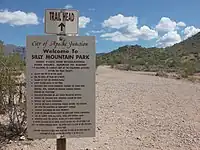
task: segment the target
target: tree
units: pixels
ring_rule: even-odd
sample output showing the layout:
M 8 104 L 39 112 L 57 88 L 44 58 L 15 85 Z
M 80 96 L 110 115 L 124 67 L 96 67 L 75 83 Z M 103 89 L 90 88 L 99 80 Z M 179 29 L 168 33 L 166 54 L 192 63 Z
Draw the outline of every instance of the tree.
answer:
M 20 59 L 19 54 L 14 53 L 10 55 L 6 56 L 5 56 L 3 52 L 3 48 L 4 46 L 2 41 L 0 41 L 0 112 L 3 113 L 7 113 L 9 117 L 9 125 L 7 126 L 7 130 L 5 130 L 5 134 L 6 136 L 9 132 L 13 135 L 19 135 L 23 134 L 26 130 L 26 110 L 25 106 L 26 100 L 25 95 L 24 97 L 22 87 L 23 85 L 19 82 L 18 78 L 24 70 L 23 71 L 24 68 L 23 61 Z

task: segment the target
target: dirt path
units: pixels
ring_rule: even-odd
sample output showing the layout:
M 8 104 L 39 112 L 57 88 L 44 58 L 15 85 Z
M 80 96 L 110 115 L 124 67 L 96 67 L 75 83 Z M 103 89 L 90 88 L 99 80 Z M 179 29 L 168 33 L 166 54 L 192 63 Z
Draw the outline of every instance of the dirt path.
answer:
M 67 139 L 67 150 L 93 150 L 152 150 L 200 150 L 200 84 L 196 84 L 184 81 L 137 74 L 132 72 L 113 70 L 106 67 L 99 67 L 97 71 L 97 94 L 96 105 L 97 123 L 96 138 L 74 139 Z M 30 142 L 14 143 L 10 144 L 7 150 L 32 150 L 55 150 L 55 140 L 35 140 L 37 141 Z

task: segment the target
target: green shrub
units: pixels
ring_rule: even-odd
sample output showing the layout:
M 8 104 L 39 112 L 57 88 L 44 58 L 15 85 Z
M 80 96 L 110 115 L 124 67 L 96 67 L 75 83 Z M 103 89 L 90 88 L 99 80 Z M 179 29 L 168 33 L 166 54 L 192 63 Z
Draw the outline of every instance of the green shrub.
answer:
M 3 53 L 3 43 L 0 43 L 0 113 L 6 113 L 5 115 L 9 116 L 9 120 L 8 124 L 4 125 L 4 129 L 2 134 L 0 134 L 0 140 L 2 135 L 6 136 L 3 138 L 9 138 L 9 140 L 15 136 L 20 136 L 25 134 L 27 125 L 26 122 L 26 99 L 25 97 L 23 87 L 22 89 L 23 84 L 20 84 L 18 78 L 16 78 L 24 72 L 24 64 L 21 60 L 18 54 L 13 54 L 6 56 Z
M 96 68 L 99 68 L 97 67 L 103 63 L 98 59 L 96 59 Z
M 157 72 L 155 76 L 164 77 L 168 77 L 168 74 L 165 72 L 161 70 Z
M 111 68 L 114 68 L 114 64 L 111 64 Z
M 196 72 L 195 63 L 193 62 L 188 62 L 190 61 L 182 63 L 181 69 L 179 71 L 180 75 L 184 78 L 189 78 L 187 77 L 192 75 Z

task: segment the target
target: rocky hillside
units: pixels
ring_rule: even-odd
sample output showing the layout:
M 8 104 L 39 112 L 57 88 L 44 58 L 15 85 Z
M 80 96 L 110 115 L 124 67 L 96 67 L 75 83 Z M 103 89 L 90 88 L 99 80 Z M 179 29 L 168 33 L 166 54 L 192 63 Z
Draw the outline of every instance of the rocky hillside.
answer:
M 159 48 L 153 47 L 149 48 L 145 48 L 138 45 L 128 45 L 121 47 L 118 48 L 118 49 L 108 53 L 98 56 L 97 57 L 97 64 L 108 64 L 114 66 L 118 65 L 119 64 L 126 64 L 127 68 L 126 69 L 136 70 L 151 71 L 165 70 L 171 72 L 169 71 L 174 71 L 189 70 L 192 72 L 200 72 L 200 33 L 197 33 L 197 34 L 188 39 L 181 42 L 170 47 L 165 48 Z
M 5 55 L 8 55 L 12 53 L 18 53 L 19 54 L 21 59 L 24 60 L 25 58 L 26 53 L 25 52 L 25 47 L 18 46 L 11 44 L 7 44 L 6 46 L 5 44 L 3 50 Z

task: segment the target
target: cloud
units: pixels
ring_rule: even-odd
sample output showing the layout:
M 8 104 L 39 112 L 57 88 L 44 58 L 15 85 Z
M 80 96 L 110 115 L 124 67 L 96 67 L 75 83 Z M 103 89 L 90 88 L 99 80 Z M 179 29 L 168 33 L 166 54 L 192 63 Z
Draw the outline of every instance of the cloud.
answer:
M 193 27 L 195 26 L 189 26 L 185 28 L 183 32 L 184 34 L 184 39 L 186 39 L 198 33 L 199 31 L 200 33 L 200 29 L 198 28 Z
M 180 29 L 180 27 L 184 27 L 187 25 L 183 22 L 182 21 L 177 23 L 176 21 L 169 19 L 171 18 L 166 17 L 162 17 L 159 22 L 156 26 L 156 30 L 159 32 L 167 32 L 174 31 L 178 29 Z
M 73 8 L 73 6 L 69 4 L 68 4 L 64 7 L 67 9 Z
M 101 30 L 95 30 L 89 31 L 92 33 L 101 33 L 105 32 L 103 29 Z
M 107 27 L 116 29 L 120 29 L 120 28 L 129 26 L 130 25 L 137 25 L 137 17 L 134 16 L 130 17 L 126 17 L 121 14 L 117 14 L 119 15 L 109 17 L 106 21 L 105 19 L 104 22 L 102 24 L 103 27 Z
M 125 33 L 117 31 L 115 32 L 102 34 L 100 37 L 105 38 L 107 40 L 111 40 L 115 42 L 125 42 L 138 41 L 140 39 L 146 40 L 150 40 L 156 38 L 158 35 L 156 31 L 152 30 L 148 27 L 146 26 L 144 26 L 140 28 L 140 31 L 139 29 L 135 30 L 135 33 Z
M 171 31 L 165 34 L 156 41 L 156 46 L 161 47 L 165 47 L 163 48 L 170 46 L 171 46 L 177 43 L 181 42 L 181 36 L 176 32 L 178 31 Z
M 32 25 L 38 25 L 39 23 L 38 18 L 36 14 L 32 12 L 27 13 L 19 10 L 20 11 L 13 11 L 13 12 L 6 10 L 1 10 L 0 13 L 0 23 L 4 24 L 6 23 L 11 25 L 12 26 Z
M 181 27 L 185 27 L 187 25 L 183 22 L 179 22 L 178 21 L 177 26 Z
M 158 33 L 154 30 L 150 29 L 148 26 L 144 26 L 140 28 L 140 38 L 146 40 L 150 40 L 154 38 L 157 38 L 158 37 Z
M 126 17 L 120 14 L 117 14 L 119 15 L 109 17 L 109 18 L 102 23 L 102 25 L 104 28 L 113 29 L 117 29 L 117 31 L 109 33 L 105 33 L 100 36 L 101 37 L 107 40 L 111 40 L 117 42 L 125 42 L 136 41 L 139 39 L 150 40 L 158 37 L 158 35 L 157 31 L 154 30 L 149 28 L 148 26 L 143 26 L 140 28 L 137 27 L 138 22 L 137 17 L 134 16 Z
M 111 16 L 107 19 L 102 22 L 103 31 L 105 31 L 99 36 L 102 38 L 106 40 L 110 40 L 116 42 L 129 42 L 141 40 L 148 40 L 157 39 L 155 45 L 159 47 L 166 47 L 171 46 L 182 41 L 184 39 L 186 39 L 199 32 L 200 32 L 200 28 L 196 28 L 193 26 L 186 27 L 186 22 L 181 21 L 177 22 L 167 17 L 162 17 L 158 23 L 155 27 L 156 28 L 151 28 L 147 25 L 141 26 L 143 27 L 138 27 L 138 17 L 134 16 L 125 16 L 121 14 L 118 14 L 114 16 Z M 183 32 L 185 37 L 181 37 L 180 33 Z M 98 31 L 93 31 L 93 33 L 100 33 L 102 32 Z M 186 28 L 184 29 L 185 26 Z
M 176 28 L 176 24 L 177 26 L 176 22 L 171 20 L 171 19 L 166 17 L 162 17 L 159 22 L 156 26 L 156 30 L 160 32 L 167 32 L 174 31 Z
M 130 35 L 131 34 L 127 35 L 129 34 L 124 34 L 118 31 L 111 33 L 106 33 L 101 35 L 100 37 L 105 38 L 107 40 L 111 40 L 115 42 L 127 42 L 136 41 L 139 39 L 137 38 L 136 38 Z
M 84 34 L 88 36 L 91 34 L 87 32 Z
M 79 17 L 79 27 L 82 28 L 86 28 L 87 24 L 89 24 L 91 21 L 92 20 L 88 17 L 83 16 Z

